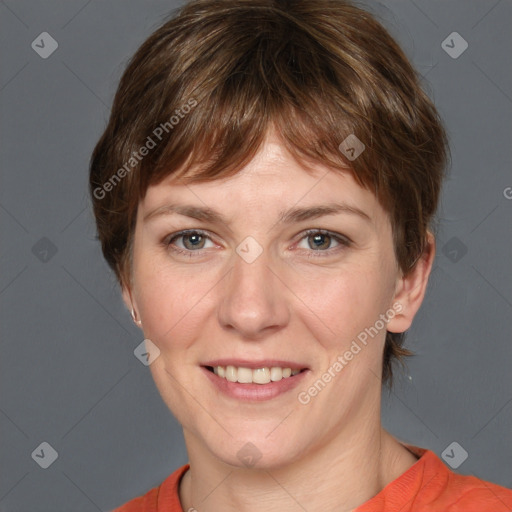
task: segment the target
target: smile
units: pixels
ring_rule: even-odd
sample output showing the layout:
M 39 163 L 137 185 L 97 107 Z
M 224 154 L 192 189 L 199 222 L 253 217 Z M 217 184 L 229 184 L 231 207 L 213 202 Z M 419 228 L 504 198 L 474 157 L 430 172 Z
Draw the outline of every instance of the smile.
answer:
M 271 360 L 261 361 L 225 360 L 212 361 L 202 365 L 201 369 L 216 391 L 233 399 L 253 402 L 269 400 L 285 394 L 298 386 L 311 370 L 298 364 L 285 361 Z
M 230 365 L 224 366 L 205 367 L 216 375 L 230 382 L 237 382 L 243 384 L 258 384 L 263 385 L 272 382 L 278 382 L 300 373 L 301 370 L 295 369 L 293 370 L 288 367 L 284 368 L 275 366 L 271 367 L 265 367 L 254 369 L 240 366 L 240 367 Z

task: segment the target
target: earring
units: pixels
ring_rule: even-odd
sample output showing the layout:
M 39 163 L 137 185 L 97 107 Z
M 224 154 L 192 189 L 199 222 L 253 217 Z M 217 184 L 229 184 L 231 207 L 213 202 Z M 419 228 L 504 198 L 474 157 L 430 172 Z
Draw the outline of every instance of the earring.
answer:
M 131 310 L 131 315 L 134 323 L 138 325 L 141 325 L 141 320 L 136 320 L 135 314 L 133 308 Z

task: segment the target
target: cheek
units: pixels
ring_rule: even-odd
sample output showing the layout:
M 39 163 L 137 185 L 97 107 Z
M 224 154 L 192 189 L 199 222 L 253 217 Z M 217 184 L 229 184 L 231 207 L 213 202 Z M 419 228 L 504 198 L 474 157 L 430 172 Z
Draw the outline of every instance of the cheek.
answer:
M 198 270 L 191 272 L 186 269 L 178 270 L 150 264 L 142 265 L 134 268 L 136 287 L 136 297 L 145 336 L 155 342 L 161 349 L 184 348 L 193 341 L 195 333 L 200 325 L 204 323 L 204 318 L 211 306 L 211 293 L 219 279 L 210 272 Z
M 303 313 L 304 322 L 308 324 L 310 330 L 315 332 L 315 337 L 330 345 L 343 346 L 347 344 L 366 328 L 374 325 L 380 314 L 384 313 L 388 307 L 388 302 L 390 295 L 390 287 L 386 280 L 386 276 L 376 269 L 369 266 L 351 266 L 344 269 L 339 269 L 335 272 L 323 273 L 318 273 L 314 276 L 306 277 L 294 283 L 292 288 L 300 300 L 296 301 L 297 306 Z

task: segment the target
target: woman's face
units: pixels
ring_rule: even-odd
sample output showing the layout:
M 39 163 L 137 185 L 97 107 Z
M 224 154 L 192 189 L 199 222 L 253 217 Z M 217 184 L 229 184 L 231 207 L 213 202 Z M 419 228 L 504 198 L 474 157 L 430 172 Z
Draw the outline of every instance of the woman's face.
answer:
M 234 177 L 207 183 L 185 185 L 168 180 L 149 188 L 138 210 L 133 249 L 133 287 L 123 295 L 142 322 L 144 334 L 161 352 L 149 367 L 164 401 L 183 426 L 188 446 L 230 464 L 269 467 L 293 462 L 338 436 L 361 435 L 370 420 L 379 421 L 381 363 L 386 329 L 396 323 L 402 306 L 396 302 L 400 276 L 395 259 L 389 218 L 372 193 L 361 188 L 348 173 L 336 173 L 318 165 L 309 175 L 279 144 L 277 139 L 269 138 L 256 157 Z

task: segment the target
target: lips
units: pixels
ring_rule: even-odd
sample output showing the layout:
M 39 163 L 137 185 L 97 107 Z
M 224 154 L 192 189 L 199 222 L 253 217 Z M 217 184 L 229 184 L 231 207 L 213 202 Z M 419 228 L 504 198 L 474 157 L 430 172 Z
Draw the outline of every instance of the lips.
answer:
M 266 400 L 277 396 L 295 387 L 309 369 L 305 365 L 295 362 L 277 359 L 253 361 L 229 359 L 222 359 L 209 361 L 201 366 L 207 377 L 217 389 L 234 398 L 249 400 Z

